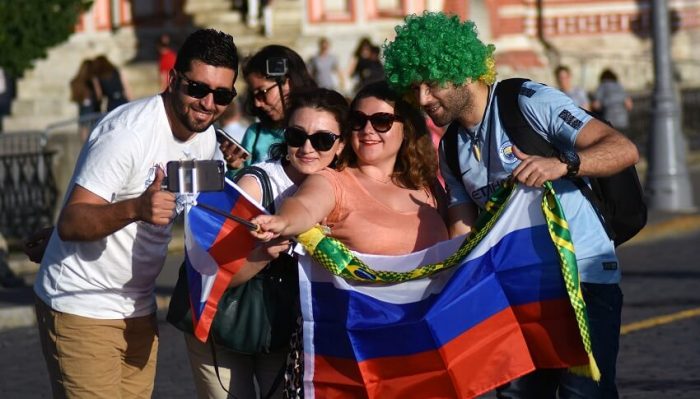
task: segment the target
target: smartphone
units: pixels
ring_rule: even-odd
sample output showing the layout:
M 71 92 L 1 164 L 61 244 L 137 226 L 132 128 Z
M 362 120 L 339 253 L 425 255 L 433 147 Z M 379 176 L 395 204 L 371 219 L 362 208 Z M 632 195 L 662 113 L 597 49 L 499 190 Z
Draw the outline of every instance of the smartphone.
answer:
M 185 160 L 183 161 L 171 161 L 167 163 L 166 168 L 167 173 L 166 180 L 166 187 L 167 191 L 178 193 L 190 193 L 212 191 L 223 191 L 224 183 L 225 167 L 223 161 L 217 160 Z
M 277 77 L 281 77 L 286 75 L 288 71 L 287 63 L 287 59 L 282 57 L 271 57 L 266 60 L 266 72 L 267 76 Z
M 237 140 L 222 129 L 216 128 L 215 130 L 216 134 L 217 142 L 221 143 L 224 141 L 228 141 L 233 145 L 239 148 L 243 154 L 243 159 L 247 159 L 251 156 L 250 152 L 245 149 Z

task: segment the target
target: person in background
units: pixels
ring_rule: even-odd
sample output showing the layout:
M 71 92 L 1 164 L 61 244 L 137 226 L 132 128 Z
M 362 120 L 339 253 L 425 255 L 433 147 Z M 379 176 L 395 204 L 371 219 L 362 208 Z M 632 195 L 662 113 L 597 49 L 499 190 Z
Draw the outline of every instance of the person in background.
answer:
M 218 124 L 223 130 L 240 143 L 250 123 L 243 117 L 240 105 L 238 101 L 235 99 L 226 109 L 220 118 Z
M 559 65 L 554 71 L 557 83 L 559 89 L 571 98 L 576 105 L 586 110 L 590 110 L 590 106 L 587 93 L 581 88 L 573 84 L 570 68 L 564 65 Z
M 254 165 L 265 170 L 269 178 L 276 209 L 280 206 L 283 200 L 293 195 L 308 176 L 333 165 L 344 146 L 343 138 L 347 132 L 348 103 L 342 95 L 334 91 L 321 88 L 295 94 L 290 97 L 289 115 L 284 133 L 285 141 L 271 146 L 272 157 L 267 161 Z M 278 377 L 286 367 L 287 351 L 265 354 L 240 354 L 214 343 L 216 360 L 222 384 L 219 383 L 210 344 L 201 342 L 190 334 L 185 334 L 189 357 L 199 398 L 224 399 L 228 397 L 255 398 L 256 383 L 263 398 L 281 398 L 283 385 Z M 266 264 L 289 247 L 290 241 L 283 239 L 256 248 L 249 256 L 249 260 L 233 278 L 230 286 L 236 286 L 250 279 L 264 268 Z M 237 184 L 256 201 L 262 202 L 262 187 L 256 176 L 244 173 Z M 298 303 L 289 303 L 289 312 L 299 313 Z M 224 388 L 230 392 L 229 397 Z
M 15 95 L 15 81 L 10 74 L 1 67 L 0 68 L 0 133 L 4 132 L 3 131 L 3 119 L 5 116 L 10 114 L 12 101 Z
M 174 67 L 176 59 L 176 52 L 172 49 L 171 39 L 170 34 L 164 33 L 159 36 L 157 44 L 158 53 L 160 88 L 161 91 L 166 89 L 168 85 L 168 78 L 170 70 Z
M 592 104 L 593 110 L 600 113 L 601 117 L 611 123 L 617 129 L 623 132 L 627 132 L 629 125 L 629 113 L 633 107 L 633 103 L 631 98 L 626 92 L 623 87 L 618 81 L 617 75 L 611 69 L 604 69 L 600 75 L 599 84 L 594 96 L 594 100 Z
M 95 123 L 98 115 L 101 113 L 100 105 L 101 105 L 102 94 L 100 86 L 94 70 L 94 62 L 91 60 L 84 60 L 81 64 L 77 73 L 74 78 L 70 81 L 71 101 L 77 104 L 78 108 L 79 125 L 79 135 L 82 143 L 87 140 L 88 134 Z
M 330 53 L 330 43 L 326 37 L 321 37 L 318 42 L 319 49 L 318 53 L 309 60 L 308 64 L 310 73 L 320 87 L 335 90 L 339 87 L 344 87 L 344 82 L 343 75 L 338 63 L 337 57 Z
M 212 125 L 236 95 L 234 84 L 237 76 L 238 58 L 232 36 L 215 30 L 197 30 L 186 39 L 178 54 L 175 68 L 170 72 L 168 89 L 160 94 L 129 103 L 106 115 L 95 128 L 80 154 L 57 223 L 44 253 L 34 255 L 42 260 L 34 285 L 37 323 L 54 398 L 150 398 L 153 390 L 158 346 L 158 323 L 156 318 L 155 281 L 164 264 L 178 205 L 176 195 L 161 188 L 164 178 L 163 165 L 172 160 L 193 159 L 208 160 L 221 158 Z
M 244 5 L 246 13 L 246 23 L 248 27 L 256 28 L 261 26 L 263 35 L 266 37 L 271 37 L 273 28 L 272 23 L 272 10 L 271 6 L 272 0 L 247 0 Z
M 371 50 L 371 48 L 373 45 L 369 37 L 365 36 L 360 39 L 355 49 L 352 54 L 352 57 L 348 66 L 347 73 L 348 76 L 355 78 L 354 74 L 361 59 L 369 58 Z
M 8 261 L 8 247 L 7 242 L 2 233 L 0 233 L 0 287 L 7 288 L 18 288 L 26 286 L 23 279 L 15 275 L 14 271 L 10 267 Z
M 248 59 L 242 67 L 242 73 L 248 87 L 248 107 L 252 115 L 258 118 L 259 122 L 254 123 L 247 129 L 242 142 L 243 147 L 252 155 L 245 162 L 245 166 L 267 160 L 270 145 L 284 141 L 284 131 L 283 127 L 290 96 L 300 90 L 308 90 L 318 87 L 308 72 L 307 66 L 299 55 L 288 47 L 277 45 L 270 45 L 263 48 Z M 273 69 L 268 71 L 268 65 Z M 283 62 L 275 61 L 286 60 Z
M 640 159 L 636 146 L 619 132 L 589 115 L 558 89 L 527 80 L 519 90 L 518 103 L 524 118 L 537 133 L 557 148 L 561 155 L 549 157 L 529 155 L 512 145 L 497 107 L 498 101 L 494 47 L 479 40 L 475 23 L 440 13 L 407 16 L 404 24 L 396 28 L 396 38 L 385 46 L 385 66 L 394 88 L 413 97 L 438 126 L 452 125 L 455 129 L 459 171 L 452 172 L 447 157 L 446 141 L 441 143 L 439 159 L 450 202 L 448 210 L 450 236 L 455 237 L 470 233 L 479 212 L 484 210 L 489 198 L 505 181 L 512 179 L 525 186 L 538 188 L 550 180 L 567 217 L 580 275 L 582 295 L 587 307 L 593 353 L 602 374 L 600 382 L 570 373 L 565 369 L 538 369 L 499 388 L 496 396 L 500 398 L 547 398 L 564 397 L 589 398 L 614 398 L 618 397 L 615 379 L 623 298 L 619 285 L 621 273 L 613 242 L 607 234 L 595 209 L 571 180 L 575 177 L 608 176 L 636 163 Z
M 368 38 L 363 38 L 360 42 L 355 52 L 356 62 L 352 70 L 351 74 L 357 81 L 354 92 L 358 92 L 361 88 L 370 83 L 383 80 L 384 78 L 384 71 L 383 66 L 380 60 L 380 48 L 372 44 Z
M 119 70 L 108 60 L 106 56 L 100 54 L 94 61 L 95 74 L 98 80 L 100 88 L 104 97 L 107 101 L 106 108 L 107 113 L 128 102 L 129 98 L 128 90 Z

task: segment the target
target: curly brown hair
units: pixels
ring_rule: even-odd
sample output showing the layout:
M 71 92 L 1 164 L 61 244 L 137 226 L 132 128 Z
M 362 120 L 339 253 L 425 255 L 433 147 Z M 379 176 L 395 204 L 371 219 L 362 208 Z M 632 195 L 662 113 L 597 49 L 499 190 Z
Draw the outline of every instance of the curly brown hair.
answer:
M 437 156 L 430 136 L 428 132 L 424 117 L 420 110 L 404 99 L 395 91 L 391 89 L 386 81 L 381 81 L 366 85 L 357 93 L 350 106 L 350 111 L 355 110 L 359 101 L 365 98 L 373 97 L 391 104 L 394 108 L 394 112 L 403 123 L 403 128 L 404 139 L 397 155 L 391 180 L 400 187 L 414 190 L 423 188 L 430 189 L 434 186 L 437 178 Z M 346 145 L 338 158 L 337 169 L 341 170 L 347 167 L 357 167 L 357 157 L 351 145 Z M 345 141 L 350 142 L 351 131 L 346 131 Z

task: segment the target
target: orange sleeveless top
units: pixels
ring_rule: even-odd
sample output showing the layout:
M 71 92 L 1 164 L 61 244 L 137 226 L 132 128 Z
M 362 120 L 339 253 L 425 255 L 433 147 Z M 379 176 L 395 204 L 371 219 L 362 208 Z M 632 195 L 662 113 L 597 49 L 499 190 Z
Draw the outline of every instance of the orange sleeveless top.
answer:
M 317 173 L 331 182 L 335 195 L 335 206 L 324 222 L 331 228 L 330 236 L 336 238 L 352 250 L 364 253 L 386 255 L 398 255 L 410 253 L 429 247 L 440 241 L 448 240 L 448 232 L 445 223 L 436 208 L 435 198 L 431 196 L 431 203 L 422 204 L 415 212 L 398 212 L 378 201 L 368 192 L 347 168 L 340 172 L 327 168 Z

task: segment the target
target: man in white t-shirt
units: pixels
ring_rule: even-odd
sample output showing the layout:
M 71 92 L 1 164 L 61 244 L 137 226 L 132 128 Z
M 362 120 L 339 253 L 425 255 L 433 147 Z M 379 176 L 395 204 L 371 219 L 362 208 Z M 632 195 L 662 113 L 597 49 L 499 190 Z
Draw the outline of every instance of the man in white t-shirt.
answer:
M 45 359 L 48 367 L 54 397 L 84 398 L 151 397 L 154 382 L 158 337 L 154 292 L 155 280 L 164 263 L 176 209 L 176 195 L 161 189 L 165 164 L 172 160 L 221 158 L 212 125 L 236 95 L 234 84 L 237 77 L 238 59 L 236 47 L 231 36 L 211 29 L 196 31 L 187 38 L 178 53 L 175 67 L 170 72 L 168 86 L 163 93 L 121 106 L 106 116 L 91 133 L 79 156 L 57 225 L 46 249 L 35 284 L 37 320 Z

